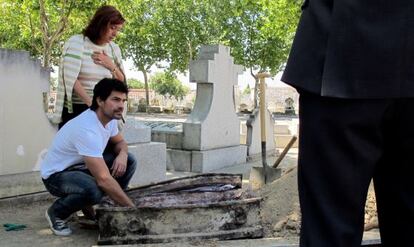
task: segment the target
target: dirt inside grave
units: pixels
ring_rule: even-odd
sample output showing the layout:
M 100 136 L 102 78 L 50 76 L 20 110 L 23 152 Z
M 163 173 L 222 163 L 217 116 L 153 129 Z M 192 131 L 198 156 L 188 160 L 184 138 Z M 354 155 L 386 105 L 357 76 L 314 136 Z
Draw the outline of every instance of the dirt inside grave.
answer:
M 297 168 L 293 167 L 285 171 L 280 178 L 269 184 L 257 191 L 263 199 L 261 206 L 261 213 L 264 229 L 265 237 L 274 237 L 288 239 L 296 238 L 299 236 L 300 228 L 301 218 L 298 194 L 297 177 Z M 376 209 L 375 192 L 371 183 L 368 194 L 365 209 L 365 230 L 367 231 L 378 227 L 378 222 Z

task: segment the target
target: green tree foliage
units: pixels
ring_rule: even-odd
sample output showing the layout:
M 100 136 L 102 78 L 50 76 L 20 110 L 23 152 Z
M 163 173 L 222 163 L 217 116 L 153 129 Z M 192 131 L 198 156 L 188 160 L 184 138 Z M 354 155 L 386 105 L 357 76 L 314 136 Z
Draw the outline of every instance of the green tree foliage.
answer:
M 167 58 L 167 54 L 164 48 L 165 39 L 163 31 L 159 27 L 160 18 L 157 14 L 159 7 L 157 6 L 158 2 L 150 0 L 133 0 L 127 5 L 123 5 L 120 9 L 127 20 L 127 23 L 124 28 L 123 35 L 120 36 L 119 42 L 126 56 L 132 59 L 134 65 L 139 71 L 143 73 L 144 81 L 146 92 L 146 100 L 148 106 L 149 104 L 148 79 L 148 75 L 152 66 L 156 65 Z
M 300 12 L 300 6 L 298 1 L 288 0 L 236 0 L 228 2 L 230 11 L 222 14 L 227 16 L 225 25 L 226 34 L 223 40 L 232 48 L 232 53 L 237 63 L 241 64 L 250 69 L 253 76 L 253 71 L 265 72 L 266 71 L 275 74 L 280 71 L 287 57 Z
M 257 92 L 259 79 L 256 73 L 265 72 L 270 72 L 273 76 L 282 69 L 288 55 L 300 13 L 300 2 L 291 0 L 235 0 L 229 2 L 229 10 L 222 14 L 227 16 L 224 24 L 226 32 L 223 41 L 231 47 L 235 62 L 244 66 L 248 69 L 255 80 L 255 89 L 254 100 L 256 106 L 257 104 Z
M 129 88 L 134 89 L 144 89 L 145 87 L 144 83 L 134 78 L 130 78 L 128 79 L 127 80 L 127 84 Z
M 26 50 L 30 52 L 32 56 L 41 59 L 43 67 L 49 68 L 52 65 L 57 65 L 60 56 L 63 43 L 69 36 L 80 32 L 96 9 L 102 2 L 97 0 L 59 0 L 1 0 L 0 25 L 0 45 L 5 48 Z
M 189 62 L 194 59 L 201 44 L 210 44 L 212 39 L 218 42 L 216 33 L 212 33 L 218 23 L 212 22 L 209 16 L 209 11 L 212 11 L 210 1 L 202 0 L 195 1 L 193 0 L 182 0 L 178 1 L 174 0 L 155 0 L 157 9 L 156 16 L 158 25 L 158 30 L 164 34 L 164 49 L 167 53 L 167 61 L 169 64 L 169 70 L 174 71 L 185 72 L 188 68 Z M 220 1 L 214 0 L 212 2 L 218 2 Z
M 167 72 L 166 73 L 160 72 L 159 72 L 150 78 L 150 86 L 153 90 L 159 94 L 164 96 L 165 97 L 173 97 L 178 100 L 181 99 L 188 94 L 189 90 L 189 88 L 183 85 L 182 84 L 177 78 L 175 74 Z
M 162 64 L 168 64 L 166 70 L 173 72 L 175 71 L 184 72 L 188 69 L 189 62 L 194 58 L 201 44 L 211 44 L 213 39 L 217 44 L 219 32 L 212 34 L 217 31 L 216 26 L 220 24 L 215 22 L 207 16 L 210 10 L 214 13 L 214 9 L 207 9 L 212 7 L 208 1 L 202 0 L 195 1 L 191 0 L 137 0 L 123 12 L 126 16 L 128 20 L 128 24 L 125 28 L 125 34 L 121 40 L 121 45 L 125 52 L 126 56 L 132 59 L 136 67 L 143 73 L 145 85 L 148 85 L 148 74 L 152 66 L 162 67 Z M 147 92 L 146 98 L 149 104 L 149 97 Z
M 127 21 L 123 30 L 116 42 L 120 44 L 124 55 L 132 60 L 136 68 L 143 73 L 145 87 L 147 91 L 147 101 L 149 101 L 148 88 L 148 75 L 152 66 L 160 66 L 167 64 L 165 69 L 171 72 L 185 72 L 191 60 L 196 58 L 198 50 L 202 44 L 215 44 L 219 43 L 230 46 L 232 55 L 236 63 L 245 66 L 256 80 L 256 73 L 266 71 L 274 75 L 282 69 L 289 51 L 300 12 L 299 6 L 301 1 L 297 0 L 139 0 L 110 0 L 106 1 L 90 0 L 0 0 L 0 46 L 6 48 L 29 50 L 33 56 L 42 59 L 43 65 L 47 67 L 51 64 L 57 64 L 63 42 L 70 36 L 81 31 L 92 16 L 97 7 L 103 4 L 111 4 L 117 7 L 123 14 Z
M 130 33 L 126 34 L 126 49 L 145 58 L 138 59 L 145 67 L 147 72 L 151 66 L 165 60 L 169 64 L 168 71 L 173 71 L 185 72 L 188 68 L 190 61 L 196 57 L 197 51 L 202 44 L 215 44 L 220 43 L 230 46 L 232 55 L 236 63 L 245 66 L 250 72 L 257 84 L 258 80 L 256 73 L 267 71 L 274 75 L 282 69 L 287 57 L 300 12 L 300 1 L 292 0 L 229 0 L 225 1 L 219 0 L 153 0 L 149 2 L 142 0 L 140 10 L 132 17 L 134 22 L 138 24 L 139 29 L 135 24 L 131 27 L 141 31 L 132 38 Z

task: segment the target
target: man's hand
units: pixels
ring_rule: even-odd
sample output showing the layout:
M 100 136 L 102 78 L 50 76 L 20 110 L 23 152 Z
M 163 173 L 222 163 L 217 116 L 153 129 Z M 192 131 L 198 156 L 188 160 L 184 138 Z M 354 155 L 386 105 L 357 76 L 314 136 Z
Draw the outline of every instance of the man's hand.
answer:
M 124 152 L 121 151 L 117 156 L 114 161 L 112 165 L 112 170 L 111 174 L 114 178 L 121 177 L 125 173 L 127 166 L 128 153 Z
M 111 175 L 108 168 L 105 163 L 105 161 L 101 158 L 84 156 L 85 163 L 87 167 L 93 176 L 96 180 L 98 186 L 111 198 L 116 202 L 122 206 L 134 207 L 134 204 L 131 199 L 127 196 L 118 183 Z
M 114 152 L 118 154 L 113 163 L 111 169 L 111 175 L 115 178 L 122 176 L 125 172 L 127 167 L 128 152 L 128 148 L 127 144 L 120 133 L 115 136 L 111 137 L 110 140 L 114 145 Z

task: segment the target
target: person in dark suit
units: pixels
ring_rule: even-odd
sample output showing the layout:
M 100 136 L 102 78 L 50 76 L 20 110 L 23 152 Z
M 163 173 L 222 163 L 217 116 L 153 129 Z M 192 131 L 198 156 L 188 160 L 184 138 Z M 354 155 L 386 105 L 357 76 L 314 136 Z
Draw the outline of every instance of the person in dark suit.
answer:
M 299 193 L 302 215 L 300 247 L 353 247 L 360 246 L 364 227 L 364 206 L 371 179 L 374 181 L 382 246 L 414 247 L 414 239 L 412 235 L 414 216 L 414 119 L 414 1 L 397 0 L 393 1 L 383 0 L 372 1 L 362 0 L 306 0 L 303 5 L 301 18 L 282 80 L 296 88 L 299 93 L 300 129 L 298 172 Z

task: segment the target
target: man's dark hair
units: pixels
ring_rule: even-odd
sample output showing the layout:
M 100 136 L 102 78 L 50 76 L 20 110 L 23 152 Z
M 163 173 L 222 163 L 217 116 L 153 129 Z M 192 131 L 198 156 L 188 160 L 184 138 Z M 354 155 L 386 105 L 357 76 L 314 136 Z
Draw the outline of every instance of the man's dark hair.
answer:
M 119 25 L 117 24 L 122 24 L 126 21 L 122 15 L 114 6 L 105 5 L 98 8 L 93 17 L 90 21 L 88 25 L 83 31 L 83 35 L 89 38 L 92 42 L 96 44 L 96 43 L 103 34 L 107 27 L 112 24 Z
M 89 108 L 94 111 L 98 108 L 98 104 L 97 100 L 98 96 L 102 101 L 105 101 L 113 91 L 115 91 L 123 93 L 128 94 L 128 89 L 126 85 L 121 81 L 116 79 L 105 78 L 101 80 L 95 85 L 93 92 L 93 97 L 92 104 Z

